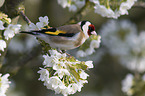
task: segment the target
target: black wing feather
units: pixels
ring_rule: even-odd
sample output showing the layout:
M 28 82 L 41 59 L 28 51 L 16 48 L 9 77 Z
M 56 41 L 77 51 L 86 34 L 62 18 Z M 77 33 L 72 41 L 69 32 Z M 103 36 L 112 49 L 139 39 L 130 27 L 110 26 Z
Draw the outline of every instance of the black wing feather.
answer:
M 56 28 L 51 28 L 47 29 L 36 30 L 26 31 L 22 31 L 19 33 L 25 33 L 33 35 L 37 35 L 44 34 L 53 36 L 57 36 L 68 37 L 72 37 L 77 33 L 70 33 L 72 32 L 68 33 L 70 32 L 64 33 L 59 33 L 58 35 L 50 34 L 45 33 L 48 32 L 57 32 L 55 31 L 59 30 L 59 27 L 58 29 Z M 61 29 L 60 27 L 60 31 L 61 30 L 63 30 L 63 28 Z M 72 30 L 71 29 L 71 31 L 72 31 Z

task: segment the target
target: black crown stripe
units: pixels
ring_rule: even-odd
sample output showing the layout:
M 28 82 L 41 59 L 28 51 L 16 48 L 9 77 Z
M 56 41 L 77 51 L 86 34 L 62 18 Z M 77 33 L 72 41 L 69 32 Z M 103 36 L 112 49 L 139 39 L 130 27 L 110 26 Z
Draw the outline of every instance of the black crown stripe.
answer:
M 87 21 L 82 21 L 81 24 L 81 30 L 83 26 L 83 24 L 84 26 Z

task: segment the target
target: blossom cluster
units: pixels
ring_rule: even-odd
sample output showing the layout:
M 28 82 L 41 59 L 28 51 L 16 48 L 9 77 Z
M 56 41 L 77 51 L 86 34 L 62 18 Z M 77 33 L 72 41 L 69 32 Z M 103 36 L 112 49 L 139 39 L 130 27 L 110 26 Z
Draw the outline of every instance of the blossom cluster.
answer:
M 118 56 L 121 63 L 123 65 L 129 69 L 133 71 L 135 71 L 135 70 L 142 73 L 143 72 L 145 71 L 145 52 L 144 54 L 145 46 L 145 32 L 140 32 L 140 33 L 138 36 L 136 25 L 130 22 L 131 21 L 123 20 L 119 21 L 115 20 L 109 20 L 100 30 L 102 38 L 102 44 L 107 47 L 108 51 L 114 56 Z
M 113 18 L 117 18 L 121 16 L 119 15 L 123 15 L 128 14 L 128 13 L 127 9 L 128 11 L 134 4 L 137 0 L 127 0 L 123 2 L 122 1 L 120 5 L 121 6 L 117 6 L 120 8 L 115 7 L 117 8 L 113 9 L 112 10 L 111 6 L 107 5 L 109 6 L 105 6 L 105 4 L 104 5 L 100 4 L 101 0 L 91 0 L 91 2 L 93 2 L 95 4 L 94 9 L 95 9 L 95 13 L 97 13 L 104 17 Z M 106 1 L 105 3 L 109 3 L 110 2 L 111 4 L 111 0 Z M 119 2 L 120 4 L 120 2 L 115 1 L 117 5 Z
M 46 26 L 48 26 L 49 21 L 47 20 L 49 20 L 47 16 L 43 16 L 45 17 L 39 17 L 39 22 L 36 23 L 36 26 L 34 23 L 30 23 L 29 26 L 28 30 L 39 30 L 45 27 Z
M 75 11 L 85 5 L 85 0 L 56 0 L 58 1 L 58 5 L 59 4 L 64 8 L 68 7 L 69 9 L 69 11 Z
M 83 45 L 82 44 L 79 50 L 77 51 L 76 56 L 79 57 L 85 57 L 89 55 L 91 55 L 95 52 L 95 48 L 99 48 L 100 46 L 101 40 L 101 36 L 99 35 L 95 36 L 97 35 L 94 35 L 90 36 L 90 37 Z M 86 45 L 89 45 L 89 48 L 86 47 Z M 91 44 L 88 44 L 89 43 Z
M 128 10 L 132 7 L 137 0 L 127 0 L 121 1 L 123 0 L 119 1 L 107 0 L 106 1 L 98 0 L 89 0 L 90 2 L 94 4 L 94 12 L 99 14 L 104 17 L 113 18 L 117 18 L 121 16 L 119 15 L 123 15 L 128 14 Z M 58 5 L 59 4 L 64 8 L 68 7 L 69 9 L 69 11 L 76 11 L 78 7 L 79 8 L 80 8 L 85 5 L 85 0 L 56 0 L 58 1 Z M 111 6 L 111 2 L 115 2 L 117 3 L 113 3 Z
M 131 96 L 132 95 L 132 91 L 131 88 L 133 84 L 133 80 L 134 76 L 131 74 L 127 74 L 124 80 L 122 80 L 122 91 L 128 95 Z
M 83 87 L 84 83 L 88 83 L 88 81 L 86 80 L 89 75 L 84 71 L 90 68 L 94 68 L 93 67 L 92 61 L 87 61 L 85 62 L 76 60 L 74 57 L 67 57 L 66 53 L 61 53 L 55 50 L 49 50 L 50 55 L 43 55 L 44 59 L 43 66 L 44 64 L 44 68 L 39 68 L 41 69 L 37 72 L 41 75 L 40 76 L 39 80 L 43 81 L 45 86 L 49 89 L 54 90 L 56 94 L 60 94 L 60 93 L 64 95 L 65 96 L 76 93 L 77 91 L 80 92 L 82 87 Z
M 3 51 L 4 51 L 4 48 L 6 48 L 6 40 L 8 40 L 14 37 L 16 33 L 17 34 L 19 32 L 21 25 L 20 24 L 16 24 L 14 25 L 9 23 L 11 23 L 11 19 L 10 18 L 6 18 L 7 21 L 4 21 L 0 20 L 0 32 L 2 36 L 2 30 L 4 32 L 3 35 L 5 40 L 2 40 L 0 37 L 0 50 Z M 8 25 L 6 28 L 4 25 L 6 22 Z
M 124 79 L 123 81 L 122 79 L 122 91 L 126 94 L 128 95 L 126 96 L 134 96 L 135 94 L 135 93 L 139 93 L 139 90 L 144 90 L 145 78 L 145 74 L 137 78 L 134 78 L 136 77 L 132 74 L 131 73 L 127 74 L 125 78 Z M 139 96 L 137 94 L 135 95 Z
M 7 90 L 9 88 L 9 84 L 12 83 L 8 80 L 9 74 L 6 74 L 2 76 L 1 72 L 0 74 L 0 96 L 6 96 L 6 94 L 5 94 Z

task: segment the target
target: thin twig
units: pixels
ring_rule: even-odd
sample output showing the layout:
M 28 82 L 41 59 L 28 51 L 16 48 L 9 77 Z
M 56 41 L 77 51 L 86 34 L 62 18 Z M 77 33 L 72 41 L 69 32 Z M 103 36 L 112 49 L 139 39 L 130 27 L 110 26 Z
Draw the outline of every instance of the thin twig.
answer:
M 27 16 L 25 15 L 23 11 L 22 11 L 20 12 L 19 12 L 23 19 L 29 24 L 31 23 L 31 22 Z

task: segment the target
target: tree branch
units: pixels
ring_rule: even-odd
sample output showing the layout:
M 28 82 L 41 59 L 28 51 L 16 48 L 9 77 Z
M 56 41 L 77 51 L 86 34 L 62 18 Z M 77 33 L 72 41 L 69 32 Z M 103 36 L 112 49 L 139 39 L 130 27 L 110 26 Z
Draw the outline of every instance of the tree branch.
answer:
M 21 11 L 19 12 L 23 19 L 29 24 L 31 23 L 30 19 L 24 14 L 24 11 Z

